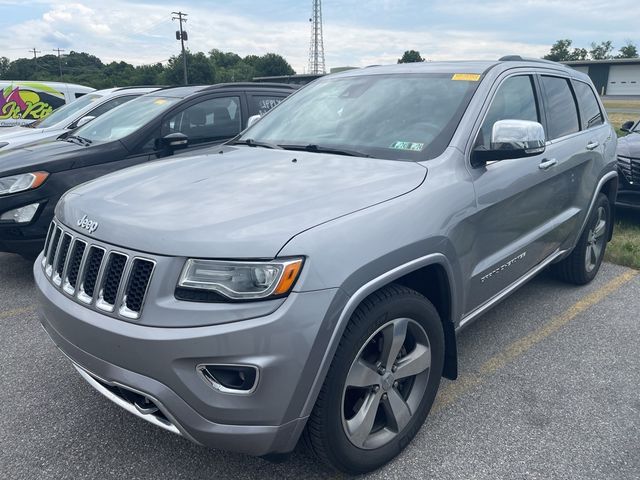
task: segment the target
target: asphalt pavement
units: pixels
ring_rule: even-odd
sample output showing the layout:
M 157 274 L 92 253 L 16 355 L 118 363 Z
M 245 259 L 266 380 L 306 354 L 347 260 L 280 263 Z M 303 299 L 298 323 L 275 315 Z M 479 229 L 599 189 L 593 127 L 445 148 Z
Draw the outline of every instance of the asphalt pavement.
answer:
M 366 477 L 374 479 L 640 479 L 640 273 L 605 263 L 595 282 L 582 288 L 563 285 L 544 273 L 459 334 L 460 379 L 455 382 L 443 380 L 432 414 L 409 447 L 394 462 Z M 321 467 L 301 448 L 285 463 L 273 464 L 261 459 L 200 447 L 149 424 L 116 407 L 86 385 L 40 327 L 36 314 L 31 265 L 17 256 L 0 254 L 0 479 L 250 479 L 254 478 L 301 479 L 344 478 Z

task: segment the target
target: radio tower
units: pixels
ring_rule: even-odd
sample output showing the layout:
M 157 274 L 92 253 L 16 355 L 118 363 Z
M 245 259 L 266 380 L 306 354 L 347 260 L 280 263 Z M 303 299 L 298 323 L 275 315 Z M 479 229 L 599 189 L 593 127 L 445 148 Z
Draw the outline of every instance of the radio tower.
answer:
M 312 0 L 312 17 L 310 18 L 311 26 L 311 35 L 309 53 L 309 74 L 325 74 L 325 60 L 323 42 L 322 19 L 322 15 L 321 0 Z

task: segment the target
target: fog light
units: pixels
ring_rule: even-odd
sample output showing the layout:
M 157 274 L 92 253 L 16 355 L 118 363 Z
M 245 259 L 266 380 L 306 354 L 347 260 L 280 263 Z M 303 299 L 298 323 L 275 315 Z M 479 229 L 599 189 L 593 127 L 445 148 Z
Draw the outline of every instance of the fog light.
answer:
M 27 223 L 31 221 L 36 213 L 39 207 L 39 203 L 35 203 L 5 212 L 0 217 L 0 221 L 11 221 L 17 223 Z
M 255 366 L 241 365 L 198 365 L 197 370 L 205 381 L 212 387 L 217 390 L 224 393 L 239 394 L 249 394 L 253 392 L 257 386 L 258 380 L 258 370 Z

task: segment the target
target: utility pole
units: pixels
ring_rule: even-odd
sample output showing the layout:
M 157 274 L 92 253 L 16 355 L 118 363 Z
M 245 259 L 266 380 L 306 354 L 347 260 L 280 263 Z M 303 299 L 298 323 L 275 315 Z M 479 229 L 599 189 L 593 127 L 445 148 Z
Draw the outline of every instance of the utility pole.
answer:
M 310 74 L 325 74 L 325 59 L 323 43 L 322 13 L 321 0 L 312 0 L 312 16 L 309 20 L 311 23 L 311 35 L 309 53 L 309 64 L 308 66 Z
M 35 68 L 36 74 L 38 69 L 37 58 L 37 54 L 42 52 L 34 48 L 30 49 L 29 51 L 33 53 L 34 57 L 35 64 Z
M 63 73 L 62 70 L 61 56 L 61 52 L 62 52 L 66 51 L 63 49 L 57 48 L 52 50 L 52 51 L 57 52 L 58 58 L 59 67 L 59 71 L 60 79 L 62 80 Z
M 180 11 L 178 12 L 172 12 L 172 15 L 177 15 L 173 17 L 172 16 L 172 20 L 179 20 L 179 31 L 176 31 L 176 39 L 181 41 L 181 46 L 183 62 L 183 66 L 184 84 L 188 86 L 187 66 L 187 62 L 184 41 L 188 40 L 188 36 L 187 32 L 183 30 L 183 22 L 187 23 L 187 19 L 185 17 L 189 15 Z

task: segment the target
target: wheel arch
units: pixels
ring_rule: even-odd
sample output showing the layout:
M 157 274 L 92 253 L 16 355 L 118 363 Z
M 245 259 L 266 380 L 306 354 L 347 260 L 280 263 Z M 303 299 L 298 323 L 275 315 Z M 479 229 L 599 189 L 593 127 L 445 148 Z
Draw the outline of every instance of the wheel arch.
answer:
M 315 401 L 326 376 L 345 329 L 352 315 L 360 304 L 371 294 L 392 283 L 398 283 L 417 290 L 421 294 L 429 293 L 426 297 L 431 301 L 441 317 L 445 339 L 445 365 L 442 372 L 445 378 L 455 379 L 457 375 L 457 352 L 455 330 L 455 320 L 458 314 L 456 304 L 456 291 L 453 270 L 449 261 L 445 255 L 440 253 L 434 253 L 411 261 L 395 268 L 371 280 L 358 289 L 349 299 L 341 312 L 322 360 L 312 387 L 309 391 L 301 416 L 308 416 L 313 408 Z M 425 279 L 438 281 L 438 289 L 429 289 L 430 285 L 419 282 Z M 414 287 L 420 284 L 420 288 Z

